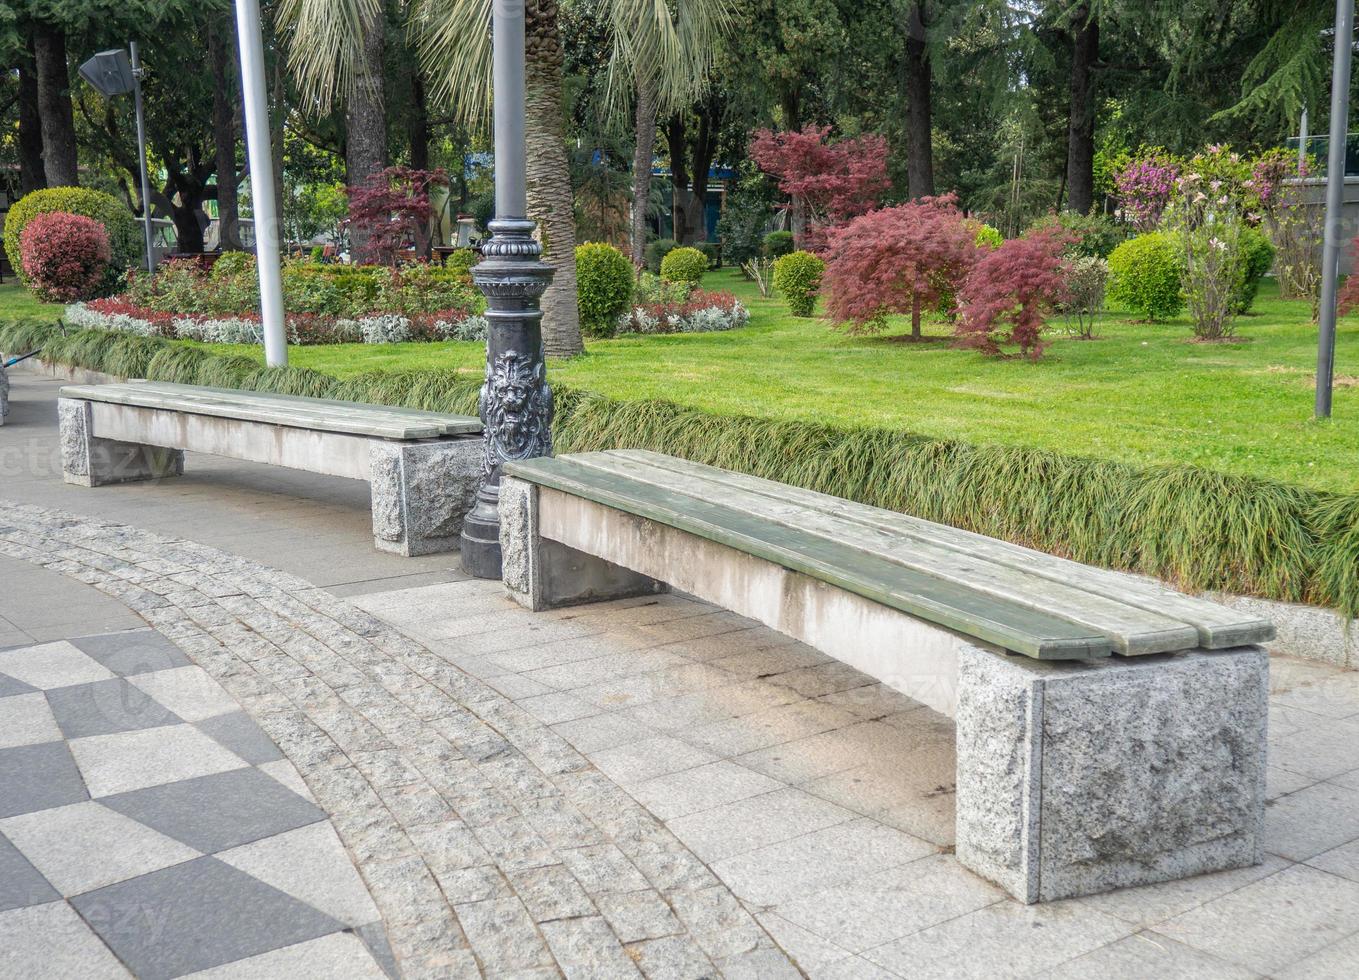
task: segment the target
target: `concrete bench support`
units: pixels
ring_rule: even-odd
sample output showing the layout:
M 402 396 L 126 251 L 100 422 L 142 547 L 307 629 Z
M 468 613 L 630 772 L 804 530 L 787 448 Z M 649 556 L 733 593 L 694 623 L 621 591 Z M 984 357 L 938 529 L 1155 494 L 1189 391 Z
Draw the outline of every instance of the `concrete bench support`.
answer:
M 1253 865 L 1262 861 L 1269 657 L 1260 647 L 1084 662 L 1041 662 L 964 645 L 958 657 L 956 851 L 960 862 L 1026 902 L 1047 901 Z
M 59 431 L 64 481 L 71 484 L 93 487 L 122 483 L 178 477 L 183 474 L 183 451 L 175 449 L 94 437 L 89 402 L 61 399 L 59 403 Z
M 499 501 L 504 582 L 517 601 L 533 611 L 663 592 L 668 589 L 664 583 L 540 535 L 538 506 L 539 488 L 535 485 L 507 477 L 502 479 Z
M 6 355 L 0 350 L 0 426 L 3 426 L 5 417 L 9 412 L 9 397 L 10 383 L 8 378 L 7 371 L 3 364 Z
M 532 610 L 659 592 L 669 585 L 782 631 L 955 719 L 957 752 L 956 852 L 960 862 L 1028 904 L 1253 865 L 1262 859 L 1268 659 L 1259 646 L 1097 659 L 1043 660 L 1019 656 L 748 552 L 636 514 L 508 475 L 501 485 L 501 539 L 506 587 L 516 600 Z
M 370 451 L 370 482 L 375 546 L 380 550 L 407 556 L 457 551 L 462 524 L 480 485 L 482 456 L 477 438 L 452 441 L 400 443 L 396 442 L 373 442 Z

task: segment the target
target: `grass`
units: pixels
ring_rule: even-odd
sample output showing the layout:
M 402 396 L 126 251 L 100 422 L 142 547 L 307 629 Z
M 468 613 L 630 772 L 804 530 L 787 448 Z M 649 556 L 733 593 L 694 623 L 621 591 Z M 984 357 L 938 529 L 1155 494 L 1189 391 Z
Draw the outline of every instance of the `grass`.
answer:
M 54 320 L 59 317 L 63 308 L 61 305 L 46 304 L 39 301 L 13 277 L 6 277 L 6 281 L 0 284 L 0 319 L 33 318 L 47 320 Z
M 1190 344 L 1191 328 L 1185 317 L 1165 324 L 1135 323 L 1118 310 L 1100 317 L 1097 340 L 1082 341 L 1063 336 L 1060 323 L 1053 324 L 1051 345 L 1042 361 L 998 360 L 949 347 L 945 322 L 926 325 L 935 342 L 911 345 L 897 334 L 855 338 L 833 330 L 823 320 L 791 318 L 777 300 L 765 300 L 733 271 L 710 273 L 704 285 L 732 290 L 753 309 L 750 327 L 729 333 L 592 341 L 583 357 L 551 364 L 552 382 L 628 401 L 662 399 L 711 413 L 894 429 L 982 445 L 1042 448 L 1137 464 L 1186 462 L 1228 474 L 1249 475 L 1321 489 L 1359 490 L 1359 352 L 1359 322 L 1343 320 L 1339 331 L 1334 419 L 1320 424 L 1312 419 L 1316 334 L 1305 303 L 1280 300 L 1271 282 L 1266 282 L 1251 314 L 1240 321 L 1238 342 Z M 484 355 L 480 344 L 345 345 L 291 349 L 291 364 L 343 378 L 377 370 L 479 369 Z M 260 360 L 258 348 L 235 347 L 223 351 Z

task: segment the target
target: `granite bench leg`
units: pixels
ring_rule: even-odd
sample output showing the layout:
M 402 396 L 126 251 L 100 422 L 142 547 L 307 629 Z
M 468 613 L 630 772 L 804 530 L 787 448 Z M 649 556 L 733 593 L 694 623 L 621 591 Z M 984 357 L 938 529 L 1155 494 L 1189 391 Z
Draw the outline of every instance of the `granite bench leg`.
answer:
M 960 655 L 957 718 L 957 857 L 967 868 L 998 883 L 1023 902 L 1048 901 L 1258 864 L 1262 860 L 1268 680 L 1268 655 L 1259 647 L 1105 661 L 1055 663 L 1029 660 L 968 646 Z
M 92 435 L 90 402 L 70 399 L 58 399 L 59 435 L 64 479 L 67 483 L 89 487 L 182 476 L 184 455 L 182 450 L 98 438 Z
M 9 393 L 10 385 L 6 369 L 3 362 L 7 356 L 0 350 L 0 426 L 3 426 L 5 417 L 9 412 Z
M 375 548 L 407 557 L 459 550 L 462 523 L 473 502 L 481 477 L 481 442 L 478 437 L 411 442 L 373 441 L 370 451 L 370 483 Z
M 664 583 L 541 536 L 538 527 L 538 486 L 505 476 L 501 482 L 499 499 L 503 580 L 512 597 L 522 605 L 534 611 L 642 595 L 660 594 L 668 589 Z

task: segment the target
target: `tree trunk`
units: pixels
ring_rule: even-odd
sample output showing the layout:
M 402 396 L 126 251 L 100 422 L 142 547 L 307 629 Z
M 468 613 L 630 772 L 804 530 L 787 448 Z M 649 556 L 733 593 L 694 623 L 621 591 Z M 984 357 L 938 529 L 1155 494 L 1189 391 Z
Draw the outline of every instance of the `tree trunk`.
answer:
M 653 163 L 657 130 L 657 100 L 654 83 L 638 83 L 636 96 L 635 135 L 631 228 L 631 256 L 635 266 L 643 265 L 647 234 Z
M 1069 210 L 1082 214 L 1089 213 L 1094 203 L 1094 143 L 1096 118 L 1094 83 L 1094 67 L 1098 59 L 1099 36 L 1098 19 L 1092 15 L 1089 3 L 1082 3 L 1073 11 L 1073 54 L 1070 84 L 1070 101 L 1066 181 Z
M 554 268 L 554 278 L 541 300 L 544 349 L 549 356 L 569 357 L 583 352 L 578 310 L 575 255 L 575 223 L 572 188 L 564 137 L 563 92 L 563 52 L 558 26 L 558 0 L 530 0 L 526 5 L 526 155 L 528 216 L 538 222 L 538 231 L 543 247 L 543 260 Z
M 63 30 L 40 22 L 35 25 L 34 52 L 37 76 L 38 107 L 42 123 L 43 159 L 46 182 L 49 187 L 78 185 L 77 149 L 73 118 L 65 34 Z
M 932 75 L 927 43 L 924 2 L 917 2 L 910 7 L 906 32 L 904 82 L 907 106 L 908 168 L 908 190 L 912 200 L 935 194 L 932 152 Z
M 912 301 L 912 317 L 911 321 L 912 329 L 911 335 L 914 340 L 918 340 L 922 338 L 922 314 L 920 298 L 918 294 L 913 294 Z
M 682 231 L 676 234 L 676 239 L 682 244 L 694 244 L 706 241 L 708 236 L 707 217 L 707 191 L 711 165 L 716 147 L 716 118 L 720 110 L 716 99 L 710 99 L 697 110 L 697 125 L 691 149 L 692 174 L 688 182 L 689 186 L 682 195 L 683 209 L 677 208 L 677 215 L 683 212 Z
M 378 18 L 364 27 L 363 63 L 355 68 L 354 90 L 348 96 L 345 115 L 346 133 L 345 151 L 347 184 L 352 187 L 358 186 L 386 167 L 386 121 L 384 97 L 384 14 L 379 10 Z M 361 258 L 367 244 L 367 236 L 359 227 L 351 227 L 351 254 Z
M 412 101 L 408 118 L 408 137 L 410 145 L 410 167 L 415 170 L 430 170 L 430 135 L 429 118 L 426 100 L 426 94 L 418 66 L 413 63 L 410 78 Z
M 20 63 L 18 103 L 20 183 L 21 193 L 25 195 L 47 186 L 43 155 L 43 142 L 37 78 L 33 56 L 33 44 L 31 38 L 28 45 L 28 56 Z
M 221 251 L 240 251 L 242 247 L 239 231 L 236 156 L 236 128 L 233 92 L 231 81 L 234 45 L 227 46 L 231 34 L 229 23 L 225 21 L 209 24 L 208 39 L 213 76 L 213 119 L 216 177 L 216 193 L 219 223 L 219 247 Z

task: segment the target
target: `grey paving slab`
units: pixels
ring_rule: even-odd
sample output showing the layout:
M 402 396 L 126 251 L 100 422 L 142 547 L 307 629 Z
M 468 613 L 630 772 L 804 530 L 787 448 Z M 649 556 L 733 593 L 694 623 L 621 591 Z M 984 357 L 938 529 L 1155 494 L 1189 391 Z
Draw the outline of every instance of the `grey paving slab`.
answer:
M 107 680 L 55 689 L 47 691 L 46 698 L 63 738 L 74 739 L 179 724 L 183 720 L 121 676 Z
M 86 800 L 89 796 L 84 781 L 66 744 L 60 740 L 41 744 L 0 749 L 0 818 Z
M 91 795 L 97 798 L 240 768 L 246 765 L 244 761 L 187 723 L 80 738 L 68 743 Z
M 101 803 L 203 853 L 213 853 L 323 820 L 326 814 L 257 769 L 251 767 L 166 784 L 103 798 Z
M 9 840 L 4 834 L 0 831 L 0 912 L 16 908 L 22 908 L 59 900 L 62 896 Z
M 173 977 L 212 967 L 343 930 L 344 924 L 211 857 L 205 857 L 78 896 L 71 902 L 88 924 L 135 974 L 145 980 Z
M 1068 961 L 1038 975 L 1047 980 L 1087 980 L 1094 977 L 1136 978 L 1173 977 L 1177 980 L 1251 980 L 1259 974 L 1154 933 L 1138 933 Z
M 196 726 L 232 752 L 254 765 L 272 762 L 283 758 L 281 751 L 252 718 L 242 710 L 214 716 L 198 722 Z
M 32 693 L 38 689 L 7 675 L 0 674 L 0 698 L 6 698 L 18 695 Z
M 305 977 L 309 980 L 383 980 L 387 975 L 358 936 L 347 933 L 332 934 L 187 975 L 194 980 L 275 980 L 282 977 Z
M 1324 782 L 1317 783 L 1275 800 L 1266 811 L 1266 847 L 1272 852 L 1295 861 L 1303 861 L 1359 838 L 1359 791 Z
M 854 819 L 855 814 L 828 801 L 790 787 L 726 804 L 669 821 L 668 826 L 694 853 L 707 862 L 713 862 Z
M 7 698 L 0 713 L 0 748 L 4 748 L 48 742 L 61 739 L 62 735 L 42 692 L 35 692 Z
M 0 829 L 65 897 L 78 894 L 199 857 L 199 852 L 113 811 L 93 800 L 0 819 Z
M 782 784 L 753 771 L 726 761 L 719 761 L 681 772 L 649 779 L 632 788 L 633 795 L 654 814 L 663 819 L 668 820 L 779 789 Z
M 1359 932 L 1332 944 L 1279 972 L 1276 976 L 1281 980 L 1350 980 L 1359 974 Z
M 153 630 L 137 630 L 72 639 L 71 643 L 120 677 L 189 665 L 191 661 L 172 641 Z
M 78 976 L 82 980 L 129 980 L 130 975 L 93 931 L 67 903 L 59 901 L 0 913 L 0 976 L 38 980 L 69 980 Z

